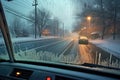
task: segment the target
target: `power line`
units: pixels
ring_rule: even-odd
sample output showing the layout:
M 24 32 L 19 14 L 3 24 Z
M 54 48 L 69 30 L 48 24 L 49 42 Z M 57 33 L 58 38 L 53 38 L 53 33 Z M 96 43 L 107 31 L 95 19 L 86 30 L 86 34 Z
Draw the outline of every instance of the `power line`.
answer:
M 28 4 L 28 2 L 32 4 L 32 1 L 28 0 L 24 0 L 26 4 L 27 2 Z
M 25 0 L 19 0 L 20 4 L 19 2 L 19 6 L 21 3 L 23 8 L 23 5 L 27 7 L 32 8 L 32 3 L 24 1 Z M 17 2 L 17 4 L 18 4 L 18 3 Z
M 17 16 L 21 18 L 23 18 L 31 22 L 35 22 L 27 16 L 16 11 L 6 6 L 4 6 L 7 12 L 8 12 Z
M 6 9 L 6 11 L 12 14 L 14 14 L 14 15 L 24 19 L 28 21 L 33 22 L 33 20 L 27 18 L 16 13 L 11 11 L 12 10 Z

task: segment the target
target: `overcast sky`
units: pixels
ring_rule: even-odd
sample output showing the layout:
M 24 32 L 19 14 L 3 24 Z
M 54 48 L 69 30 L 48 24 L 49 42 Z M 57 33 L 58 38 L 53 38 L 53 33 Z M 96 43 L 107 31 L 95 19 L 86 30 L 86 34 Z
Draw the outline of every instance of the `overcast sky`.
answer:
M 70 32 L 72 29 L 72 25 L 74 24 L 76 11 L 76 7 L 74 3 L 74 0 L 37 0 L 38 2 L 38 6 L 39 8 L 43 8 L 47 9 L 51 13 L 53 17 L 58 17 L 62 23 L 63 22 L 64 22 L 65 28 L 66 30 L 67 28 Z M 11 9 L 12 8 L 21 13 L 22 12 L 23 14 L 27 14 L 33 9 L 35 8 L 32 6 L 32 4 L 34 0 L 14 0 L 10 2 L 7 2 L 7 7 L 8 5 Z M 7 14 L 9 15 L 9 18 L 11 18 L 11 14 Z M 6 1 L 5 0 L 4 5 L 6 5 Z
M 74 12 L 75 8 L 72 2 L 70 1 L 72 0 L 48 0 L 45 2 L 44 0 L 43 5 L 40 5 L 39 3 L 40 8 L 42 6 L 47 8 L 53 15 L 53 16 L 58 17 L 63 23 L 64 21 L 65 28 L 71 30 L 72 28 L 72 24 L 74 23 L 75 11 Z

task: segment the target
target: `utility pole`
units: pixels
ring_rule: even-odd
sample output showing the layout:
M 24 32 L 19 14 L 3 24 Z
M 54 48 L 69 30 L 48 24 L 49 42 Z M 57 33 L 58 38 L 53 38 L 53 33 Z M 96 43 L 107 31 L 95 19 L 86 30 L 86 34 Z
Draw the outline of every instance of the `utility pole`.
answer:
M 63 39 L 64 37 L 64 22 L 63 24 Z
M 115 0 L 114 13 L 114 22 L 113 35 L 113 40 L 115 40 L 116 36 L 116 23 L 117 19 L 116 21 L 117 13 L 117 5 L 118 5 L 116 0 Z
M 35 39 L 37 35 L 37 7 L 38 3 L 37 0 L 34 0 L 33 5 L 31 6 L 35 6 Z
M 103 0 L 101 0 L 101 12 L 102 24 L 103 29 L 102 30 L 102 37 L 100 38 L 104 39 L 105 33 L 105 26 L 104 17 L 104 13 L 103 4 Z
M 60 36 L 59 27 L 59 21 L 57 19 L 57 36 Z

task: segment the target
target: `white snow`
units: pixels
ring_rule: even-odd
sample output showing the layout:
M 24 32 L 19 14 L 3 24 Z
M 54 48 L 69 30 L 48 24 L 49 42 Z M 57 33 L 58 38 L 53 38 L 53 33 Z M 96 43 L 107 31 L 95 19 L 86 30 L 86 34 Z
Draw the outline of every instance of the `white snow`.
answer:
M 58 55 L 55 55 L 59 53 L 54 53 L 45 51 L 41 51 L 37 52 L 34 50 L 27 50 L 25 51 L 20 51 L 19 53 L 15 54 L 13 55 L 15 55 L 15 59 L 17 60 L 30 61 L 39 61 L 37 62 L 41 61 L 45 61 L 46 63 L 46 61 L 55 62 L 62 62 L 69 63 L 73 63 L 77 60 L 73 60 L 73 56 L 69 55 L 64 56 L 66 55 L 56 56 Z M 74 53 L 73 55 L 75 55 Z
M 102 40 L 100 39 L 94 40 L 90 40 L 90 42 L 94 44 L 98 47 L 99 47 L 104 50 L 110 53 L 119 58 L 120 58 L 120 39 L 113 40 L 112 37 L 107 39 Z
M 57 38 L 53 36 L 43 36 L 40 38 L 36 38 L 36 39 L 33 37 L 20 37 L 16 38 L 14 37 L 11 39 L 13 43 L 18 42 L 30 41 L 37 40 L 48 39 L 53 38 Z M 3 44 L 4 42 L 3 37 L 0 37 L 0 44 Z

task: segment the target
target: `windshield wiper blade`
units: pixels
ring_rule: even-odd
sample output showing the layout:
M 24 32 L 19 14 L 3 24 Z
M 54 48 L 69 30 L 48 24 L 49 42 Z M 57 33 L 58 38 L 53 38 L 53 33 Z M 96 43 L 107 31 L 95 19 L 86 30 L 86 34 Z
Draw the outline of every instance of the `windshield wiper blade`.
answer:
M 0 62 L 8 62 L 9 60 L 4 59 L 0 58 Z
M 106 66 L 95 64 L 88 63 L 84 63 L 80 65 L 83 66 L 96 68 L 105 68 L 109 69 L 120 70 L 120 68 L 110 67 L 111 66 Z

